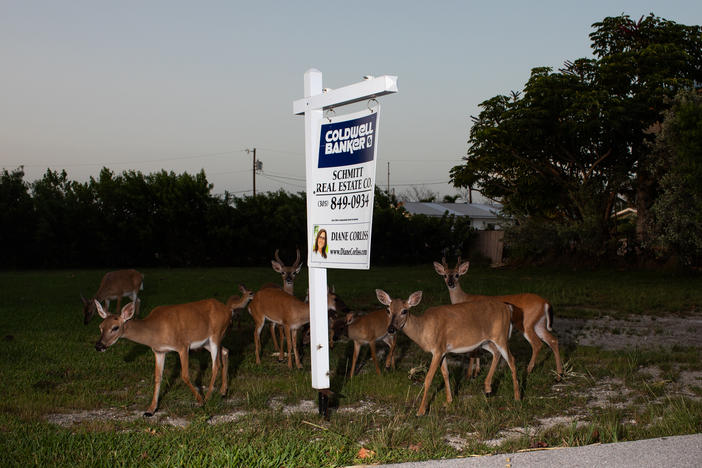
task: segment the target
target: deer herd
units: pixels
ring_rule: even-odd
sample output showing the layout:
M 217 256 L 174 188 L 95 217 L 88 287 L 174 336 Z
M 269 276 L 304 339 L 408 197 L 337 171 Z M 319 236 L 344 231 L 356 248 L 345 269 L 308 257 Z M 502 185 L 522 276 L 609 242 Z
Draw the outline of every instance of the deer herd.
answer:
M 283 345 L 287 340 L 287 366 L 292 369 L 292 355 L 298 369 L 302 367 L 297 347 L 297 335 L 310 321 L 309 303 L 293 295 L 294 280 L 302 268 L 299 248 L 295 262 L 288 267 L 280 258 L 278 249 L 271 262 L 273 269 L 281 275 L 284 284 L 266 283 L 255 293 L 240 284 L 240 295 L 230 297 L 225 304 L 215 299 L 155 307 L 144 319 L 138 319 L 140 301 L 136 295 L 143 287 L 143 275 L 135 270 L 120 270 L 106 273 L 91 300 L 82 299 L 84 306 L 84 323 L 88 323 L 96 312 L 102 319 L 99 339 L 95 345 L 96 351 L 104 351 L 122 338 L 150 347 L 155 356 L 154 391 L 151 403 L 144 415 L 152 416 L 157 408 L 166 352 L 178 352 L 181 365 L 181 377 L 200 405 L 212 395 L 217 377 L 221 374 L 220 395 L 227 393 L 229 350 L 221 345 L 237 311 L 246 307 L 254 322 L 253 338 L 256 365 L 261 363 L 261 332 L 266 322 L 270 322 L 271 339 L 280 362 L 284 359 Z M 431 354 L 431 361 L 425 378 L 423 396 L 417 412 L 418 417 L 426 412 L 429 389 L 436 372 L 440 368 L 444 382 L 447 405 L 452 401 L 446 354 L 469 354 L 467 378 L 477 377 L 480 368 L 478 353 L 481 348 L 492 354 L 492 361 L 484 382 L 485 395 L 492 394 L 492 379 L 501 357 L 510 368 L 515 400 L 521 400 L 515 362 L 508 345 L 513 327 L 521 332 L 533 349 L 526 373 L 532 373 L 543 340 L 554 352 L 557 380 L 561 379 L 563 370 L 556 336 L 552 335 L 553 309 L 549 302 L 540 296 L 530 293 L 496 296 L 474 295 L 463 291 L 458 279 L 468 271 L 469 263 L 459 258 L 455 268 L 450 268 L 444 258 L 432 264 L 448 288 L 451 304 L 430 307 L 418 316 L 409 312 L 421 302 L 422 291 L 413 292 L 406 298 L 395 298 L 381 289 L 375 289 L 376 298 L 384 307 L 365 314 L 351 312 L 331 288 L 326 301 L 332 317 L 329 324 L 332 344 L 346 336 L 353 344 L 353 355 L 349 374 L 354 376 L 361 347 L 368 344 L 377 375 L 381 374 L 376 354 L 376 343 L 383 341 L 389 348 L 385 357 L 385 368 L 395 368 L 395 353 L 398 331 L 402 332 L 424 351 Z M 189 350 L 205 348 L 211 354 L 211 379 L 204 398 L 191 382 L 189 375 Z M 118 300 L 115 314 L 109 313 L 110 300 Z M 131 301 L 120 309 L 121 297 L 129 297 Z M 279 327 L 279 340 L 274 330 Z

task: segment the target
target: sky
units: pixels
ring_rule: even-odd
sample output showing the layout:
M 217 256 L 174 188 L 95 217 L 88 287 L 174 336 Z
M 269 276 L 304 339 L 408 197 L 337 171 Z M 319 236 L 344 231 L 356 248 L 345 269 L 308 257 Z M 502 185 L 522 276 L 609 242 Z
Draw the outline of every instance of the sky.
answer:
M 202 1 L 0 0 L 0 168 L 11 171 L 23 165 L 27 183 L 41 178 L 47 169 L 66 170 L 70 179 L 85 182 L 106 167 L 118 174 L 132 169 L 146 174 L 162 170 L 193 173 L 204 170 L 216 195 L 228 191 L 239 196 L 252 194 L 252 148 L 264 169 L 256 178 L 256 191 L 304 191 L 304 117 L 293 115 L 292 102 L 303 97 L 303 73 L 312 68 L 322 71 L 324 87 L 337 88 L 361 81 L 364 75 L 397 75 L 399 93 L 381 97 L 376 184 L 399 195 L 415 189 L 445 196 L 459 193 L 449 183 L 449 172 L 467 153 L 471 118 L 480 112 L 480 103 L 494 96 L 522 90 L 534 67 L 548 66 L 557 69 L 567 60 L 591 56 L 589 36 L 594 22 L 624 13 L 635 19 L 650 13 L 686 25 L 702 25 L 702 1 L 632 1 L 420 1 Z M 349 105 L 335 110 L 338 116 L 359 109 Z

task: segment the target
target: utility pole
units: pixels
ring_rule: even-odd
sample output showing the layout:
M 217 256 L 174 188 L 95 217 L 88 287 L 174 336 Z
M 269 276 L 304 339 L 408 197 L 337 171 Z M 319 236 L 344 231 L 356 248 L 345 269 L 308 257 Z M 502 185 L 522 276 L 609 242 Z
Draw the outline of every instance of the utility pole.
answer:
M 388 197 L 390 194 L 390 163 L 388 160 L 387 165 L 387 192 L 386 190 Z
M 253 150 L 246 149 L 245 151 L 248 153 L 252 153 L 253 155 L 252 173 L 253 177 L 253 197 L 257 196 L 256 195 L 256 148 L 251 149 Z

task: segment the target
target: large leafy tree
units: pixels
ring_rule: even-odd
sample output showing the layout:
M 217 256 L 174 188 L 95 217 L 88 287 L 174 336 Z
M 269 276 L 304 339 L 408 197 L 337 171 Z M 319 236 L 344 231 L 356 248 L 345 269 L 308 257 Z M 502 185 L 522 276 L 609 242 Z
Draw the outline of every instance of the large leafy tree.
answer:
M 590 37 L 595 58 L 566 62 L 563 68 L 555 72 L 549 68 L 535 68 L 522 92 L 496 96 L 482 103 L 479 117 L 474 117 L 465 164 L 452 168 L 451 175 L 454 186 L 479 188 L 485 196 L 502 200 L 506 211 L 520 221 L 547 222 L 568 227 L 569 236 L 578 242 L 589 242 L 588 250 L 601 251 L 609 237 L 613 207 L 618 196 L 625 196 L 638 205 L 641 223 L 637 232 L 640 241 L 645 241 L 647 215 L 657 192 L 648 142 L 654 138 L 650 130 L 679 89 L 690 89 L 702 84 L 702 29 L 698 26 L 684 26 L 651 15 L 636 22 L 623 15 L 595 23 Z
M 702 265 L 702 93 L 686 91 L 678 94 L 656 133 L 657 137 L 652 154 L 656 156 L 661 192 L 653 206 L 653 230 L 656 234 L 656 241 L 674 250 L 686 265 Z

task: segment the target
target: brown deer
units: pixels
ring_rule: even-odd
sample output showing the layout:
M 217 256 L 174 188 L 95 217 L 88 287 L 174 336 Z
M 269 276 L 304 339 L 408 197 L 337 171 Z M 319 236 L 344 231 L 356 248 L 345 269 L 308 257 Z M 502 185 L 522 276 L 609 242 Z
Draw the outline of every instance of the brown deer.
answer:
M 263 288 L 256 293 L 248 309 L 255 323 L 254 332 L 256 363 L 260 365 L 260 334 L 266 320 L 283 326 L 286 339 L 288 343 L 287 349 L 288 353 L 288 367 L 292 368 L 292 353 L 293 351 L 297 368 L 302 368 L 297 351 L 297 333 L 299 329 L 310 321 L 310 304 L 277 288 Z M 334 292 L 330 290 L 327 296 L 329 309 L 336 311 L 339 300 Z
M 104 275 L 97 291 L 91 300 L 86 300 L 81 294 L 81 299 L 84 306 L 84 324 L 88 324 L 97 310 L 93 302 L 97 301 L 104 304 L 104 309 L 109 312 L 110 300 L 117 300 L 117 311 L 120 311 L 122 297 L 129 296 L 132 302 L 136 300 L 138 290 L 143 290 L 143 275 L 135 269 L 128 269 L 109 272 Z
M 296 250 L 296 260 L 292 265 L 286 266 L 279 256 L 279 249 L 276 249 L 274 256 L 275 258 L 271 262 L 273 269 L 281 275 L 283 283 L 283 290 L 290 295 L 294 295 L 294 282 L 295 278 L 302 269 L 302 265 L 299 247 Z M 283 362 L 284 356 L 283 348 L 284 340 L 284 332 L 282 327 L 272 322 L 269 326 L 274 347 L 278 354 L 278 360 Z M 278 326 L 280 341 L 276 338 L 275 329 Z M 267 284 L 262 287 L 274 287 L 275 285 L 271 284 Z
M 526 338 L 532 349 L 532 355 L 527 368 L 527 373 L 531 372 L 535 365 L 538 353 L 542 347 L 542 340 L 550 347 L 554 354 L 556 366 L 556 380 L 561 381 L 563 371 L 557 338 L 551 333 L 553 320 L 553 308 L 549 302 L 536 294 L 528 293 L 494 296 L 477 295 L 466 293 L 462 289 L 458 279 L 468 271 L 470 262 L 466 261 L 462 263 L 459 256 L 455 269 L 449 268 L 444 257 L 442 263 L 434 262 L 434 267 L 437 273 L 443 277 L 448 289 L 452 303 L 464 302 L 487 298 L 491 298 L 514 305 L 514 312 L 512 316 L 512 323 Z
M 387 312 L 391 319 L 388 334 L 401 330 L 424 350 L 432 354 L 432 360 L 425 379 L 423 397 L 416 416 L 425 415 L 428 391 L 435 374 L 440 365 L 446 391 L 446 405 L 452 403 L 448 367 L 445 359 L 446 353 L 465 353 L 481 347 L 493 353 L 493 360 L 484 384 L 484 390 L 487 395 L 492 393 L 492 379 L 500 356 L 506 360 L 511 370 L 514 395 L 515 400 L 520 400 L 520 396 L 514 359 L 508 347 L 508 341 L 511 328 L 510 318 L 512 311 L 512 305 L 490 299 L 432 307 L 428 309 L 420 316 L 410 315 L 409 310 L 421 301 L 422 291 L 413 292 L 407 300 L 391 298 L 384 290 L 376 289 L 378 301 L 387 306 Z
M 212 358 L 212 374 L 205 400 L 209 398 L 213 390 L 216 377 L 221 366 L 222 372 L 220 394 L 226 395 L 228 383 L 228 349 L 221 345 L 224 335 L 232 320 L 232 314 L 235 309 L 245 307 L 252 297 L 252 293 L 241 286 L 242 295 L 238 300 L 232 297 L 226 305 L 212 298 L 184 304 L 159 306 L 153 309 L 147 317 L 141 320 L 133 319 L 139 300 L 131 302 L 124 306 L 119 314 L 109 314 L 98 301 L 94 301 L 98 314 L 104 319 L 100 325 L 101 335 L 95 346 L 96 350 L 102 352 L 117 342 L 119 338 L 124 338 L 150 347 L 155 354 L 155 369 L 154 392 L 151 404 L 143 415 L 147 417 L 152 416 L 157 408 L 166 352 L 178 351 L 181 365 L 181 377 L 194 395 L 198 403 L 203 404 L 203 399 L 199 392 L 191 383 L 189 377 L 189 350 L 203 348 L 209 351 Z
M 349 313 L 333 322 L 333 335 L 332 342 L 337 341 L 345 334 L 354 342 L 354 349 L 351 366 L 350 377 L 354 376 L 357 359 L 362 345 L 369 344 L 372 359 L 375 365 L 376 374 L 380 375 L 381 373 L 376 356 L 376 341 L 382 341 L 390 347 L 386 357 L 385 366 L 386 370 L 391 367 L 395 370 L 395 363 L 394 352 L 396 341 L 396 335 L 388 333 L 388 328 L 390 324 L 390 318 L 385 309 L 381 309 L 369 313 L 365 315 L 360 315 L 353 313 Z

